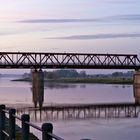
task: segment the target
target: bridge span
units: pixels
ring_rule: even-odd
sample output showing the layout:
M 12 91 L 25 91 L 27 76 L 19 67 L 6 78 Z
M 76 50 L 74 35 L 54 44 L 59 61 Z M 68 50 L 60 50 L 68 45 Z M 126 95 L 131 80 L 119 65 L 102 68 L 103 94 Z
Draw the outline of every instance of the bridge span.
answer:
M 73 69 L 140 69 L 140 60 L 136 54 L 105 54 L 85 53 L 48 53 L 30 52 L 0 52 L 0 68 L 17 69 L 58 69 L 62 68 Z

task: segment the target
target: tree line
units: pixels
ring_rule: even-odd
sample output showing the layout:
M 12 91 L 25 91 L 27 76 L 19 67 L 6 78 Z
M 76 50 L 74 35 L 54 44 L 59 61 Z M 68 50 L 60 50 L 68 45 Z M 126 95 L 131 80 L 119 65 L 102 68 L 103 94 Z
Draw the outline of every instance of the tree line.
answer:
M 62 69 L 60 70 L 48 71 L 44 71 L 44 78 L 47 79 L 53 79 L 68 78 L 112 78 L 110 77 L 118 78 L 129 78 L 133 77 L 133 73 L 134 73 L 133 71 L 121 72 L 114 72 L 111 74 L 87 74 L 86 71 L 82 71 L 78 72 L 77 70 L 70 69 L 72 70 L 66 70 Z M 31 78 L 31 73 L 24 73 L 23 76 L 23 78 Z

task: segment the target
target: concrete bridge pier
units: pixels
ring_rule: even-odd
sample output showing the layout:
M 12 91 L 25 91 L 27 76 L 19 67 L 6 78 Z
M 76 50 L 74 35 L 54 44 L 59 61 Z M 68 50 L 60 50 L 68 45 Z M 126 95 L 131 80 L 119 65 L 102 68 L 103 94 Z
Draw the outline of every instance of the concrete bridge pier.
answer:
M 41 108 L 42 108 L 43 103 L 44 99 L 44 74 L 42 70 L 33 70 L 32 73 L 32 96 L 34 97 L 32 97 L 34 104 L 34 105 L 36 108 L 38 104 L 40 109 Z
M 138 70 L 136 70 L 134 74 L 133 82 L 134 80 L 133 85 L 133 89 L 134 93 L 135 103 L 140 103 L 140 71 Z

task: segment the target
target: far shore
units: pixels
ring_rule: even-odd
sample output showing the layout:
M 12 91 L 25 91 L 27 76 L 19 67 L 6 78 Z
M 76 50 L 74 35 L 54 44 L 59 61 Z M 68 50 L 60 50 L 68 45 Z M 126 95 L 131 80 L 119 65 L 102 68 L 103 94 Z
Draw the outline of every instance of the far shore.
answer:
M 47 82 L 62 83 L 91 83 L 95 84 L 93 83 L 97 84 L 95 83 L 104 84 L 133 84 L 133 78 L 117 78 L 112 77 L 108 78 L 67 78 L 51 79 L 46 79 L 43 81 Z M 29 78 L 23 78 L 21 79 L 16 79 L 12 80 L 12 81 L 31 82 L 31 79 Z

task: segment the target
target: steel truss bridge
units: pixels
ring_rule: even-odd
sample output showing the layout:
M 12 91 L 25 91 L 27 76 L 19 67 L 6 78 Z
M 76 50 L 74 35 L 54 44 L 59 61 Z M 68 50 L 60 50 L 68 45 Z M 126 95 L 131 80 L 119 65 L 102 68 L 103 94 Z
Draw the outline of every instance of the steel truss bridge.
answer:
M 61 68 L 74 69 L 136 69 L 136 70 L 140 69 L 140 61 L 137 55 L 133 54 L 97 54 L 77 53 L 47 53 L 21 52 L 0 52 L 0 68 L 19 69 L 57 69 Z

